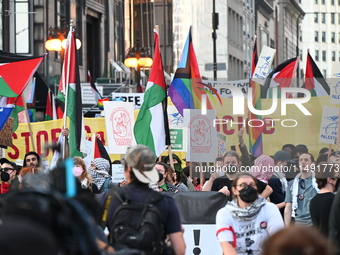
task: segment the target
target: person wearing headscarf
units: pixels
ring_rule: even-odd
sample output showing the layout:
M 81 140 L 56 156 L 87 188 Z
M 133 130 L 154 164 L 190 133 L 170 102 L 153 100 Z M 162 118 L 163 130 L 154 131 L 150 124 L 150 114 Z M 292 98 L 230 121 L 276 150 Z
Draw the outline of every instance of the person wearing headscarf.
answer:
M 96 158 L 91 161 L 91 165 L 88 170 L 92 178 L 92 182 L 97 186 L 99 193 L 102 193 L 103 191 L 105 181 L 109 178 L 111 179 L 111 175 L 109 174 L 110 166 L 110 162 L 107 160 L 103 158 Z M 109 187 L 113 186 L 112 185 L 112 181 L 110 179 L 109 181 Z

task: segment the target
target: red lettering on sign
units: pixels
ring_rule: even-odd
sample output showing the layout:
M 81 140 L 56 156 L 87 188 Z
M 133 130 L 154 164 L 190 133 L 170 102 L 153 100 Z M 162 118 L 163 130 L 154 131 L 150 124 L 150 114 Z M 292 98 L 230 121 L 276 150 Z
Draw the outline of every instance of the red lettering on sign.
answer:
M 24 153 L 28 153 L 30 150 L 30 146 L 29 141 L 30 133 L 28 132 L 23 132 L 22 134 L 21 132 L 21 137 L 22 137 L 26 138 L 24 139 L 25 143 L 25 150 L 26 152 Z
M 44 144 L 48 143 L 48 135 L 47 131 L 41 131 L 37 132 L 36 138 L 37 150 L 36 152 L 40 155 L 44 154 L 46 158 L 47 155 L 48 157 L 49 152 L 49 148 L 46 152 L 46 154 L 43 153 L 45 153 L 44 148 L 42 144 L 42 143 L 41 139 L 42 140 L 41 136 L 43 136 L 43 141 L 44 141 L 43 145 Z
M 19 155 L 19 150 L 14 144 L 14 140 L 13 143 L 13 144 L 11 148 L 12 148 L 13 152 L 8 152 L 7 155 L 10 159 L 15 160 L 13 159 L 18 159 Z M 18 134 L 14 133 L 12 135 L 13 140 L 18 139 L 17 138 L 17 135 Z

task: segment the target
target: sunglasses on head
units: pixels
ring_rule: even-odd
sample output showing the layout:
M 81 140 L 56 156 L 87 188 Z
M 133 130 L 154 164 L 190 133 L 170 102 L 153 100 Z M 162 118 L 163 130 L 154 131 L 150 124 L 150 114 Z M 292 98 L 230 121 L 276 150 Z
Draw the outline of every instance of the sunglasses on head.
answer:
M 16 170 L 14 168 L 10 168 L 6 167 L 7 168 L 0 168 L 0 171 L 5 171 L 6 172 L 10 170 Z

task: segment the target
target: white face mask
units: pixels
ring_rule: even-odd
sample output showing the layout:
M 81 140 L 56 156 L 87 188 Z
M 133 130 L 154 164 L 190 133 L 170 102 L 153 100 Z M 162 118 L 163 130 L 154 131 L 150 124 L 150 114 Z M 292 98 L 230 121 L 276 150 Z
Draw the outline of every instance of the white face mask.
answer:
M 79 177 L 83 172 L 83 171 L 82 167 L 76 166 L 73 167 L 73 172 L 74 176 Z

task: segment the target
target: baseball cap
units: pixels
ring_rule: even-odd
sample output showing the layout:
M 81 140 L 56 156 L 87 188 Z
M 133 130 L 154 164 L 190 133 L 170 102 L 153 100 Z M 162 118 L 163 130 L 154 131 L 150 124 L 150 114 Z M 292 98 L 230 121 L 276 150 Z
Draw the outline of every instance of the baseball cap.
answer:
M 1 165 L 5 163 L 12 165 L 13 168 L 17 171 L 18 171 L 18 167 L 14 162 L 10 161 L 9 160 L 5 158 L 1 158 L 0 161 L 0 163 Z
M 154 167 L 155 157 L 154 153 L 146 146 L 142 145 L 138 145 L 136 146 L 130 147 L 127 151 L 125 157 L 125 162 L 130 166 L 131 166 L 134 173 L 136 177 L 140 182 L 145 183 L 155 182 L 156 184 L 159 180 L 159 176 L 157 171 Z
M 291 156 L 286 151 L 280 150 L 275 153 L 274 157 L 273 157 L 275 161 L 286 161 L 290 163 L 295 163 L 295 161 L 291 160 Z

